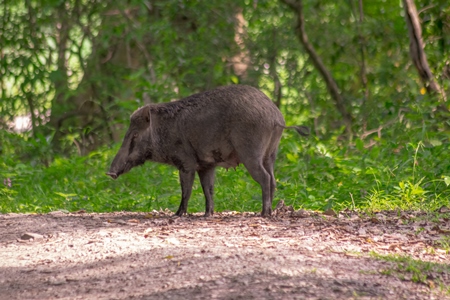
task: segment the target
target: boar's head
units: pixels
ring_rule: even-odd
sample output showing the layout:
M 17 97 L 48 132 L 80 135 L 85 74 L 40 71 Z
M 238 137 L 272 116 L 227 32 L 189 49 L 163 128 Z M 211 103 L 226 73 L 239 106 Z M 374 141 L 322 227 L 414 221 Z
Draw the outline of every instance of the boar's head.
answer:
M 133 113 L 130 119 L 130 127 L 126 133 L 122 144 L 111 165 L 109 170 L 106 174 L 110 176 L 111 178 L 116 179 L 121 175 L 129 171 L 134 167 L 144 164 L 147 159 L 151 159 L 151 114 L 149 106 L 144 106 Z

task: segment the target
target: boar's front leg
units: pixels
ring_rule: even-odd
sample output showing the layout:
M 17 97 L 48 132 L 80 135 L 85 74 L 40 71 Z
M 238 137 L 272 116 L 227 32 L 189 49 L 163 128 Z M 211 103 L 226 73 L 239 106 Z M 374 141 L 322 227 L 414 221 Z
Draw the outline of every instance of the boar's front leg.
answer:
M 189 171 L 180 170 L 179 175 L 182 193 L 182 197 L 180 205 L 178 210 L 175 215 L 177 216 L 181 216 L 187 212 L 187 208 L 189 199 L 191 195 L 194 180 L 195 176 L 195 171 Z
M 203 169 L 198 171 L 199 176 L 201 183 L 201 184 L 205 198 L 206 203 L 205 205 L 206 207 L 204 216 L 207 217 L 211 216 L 214 212 L 213 192 L 214 190 L 215 171 L 214 167 L 210 167 L 212 168 Z

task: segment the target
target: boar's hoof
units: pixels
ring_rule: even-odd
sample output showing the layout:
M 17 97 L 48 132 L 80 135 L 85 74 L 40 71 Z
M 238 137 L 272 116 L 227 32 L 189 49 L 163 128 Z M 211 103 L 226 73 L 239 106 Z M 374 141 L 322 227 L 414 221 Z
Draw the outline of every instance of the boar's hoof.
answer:
M 118 175 L 116 173 L 112 173 L 108 172 L 108 173 L 105 174 L 109 176 L 113 179 L 117 179 Z
M 186 212 L 187 211 L 183 210 L 179 209 L 175 214 L 174 217 L 182 217 Z
M 263 210 L 261 213 L 261 217 L 271 217 L 272 212 L 271 209 L 266 211 Z

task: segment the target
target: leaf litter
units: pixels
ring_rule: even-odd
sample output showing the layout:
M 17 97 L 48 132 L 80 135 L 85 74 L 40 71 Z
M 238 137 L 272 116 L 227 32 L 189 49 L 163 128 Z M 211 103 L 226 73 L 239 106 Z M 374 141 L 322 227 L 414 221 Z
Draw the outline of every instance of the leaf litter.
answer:
M 207 219 L 196 213 L 180 218 L 174 218 L 169 210 L 146 213 L 124 212 L 98 214 L 94 213 L 6 214 L 0 216 L 0 299 L 319 299 L 450 299 L 449 238 L 450 226 L 448 210 L 431 214 L 417 211 L 384 211 L 370 214 L 352 211 L 325 214 L 306 210 L 294 210 L 280 201 L 271 218 L 261 218 L 256 213 L 221 212 Z

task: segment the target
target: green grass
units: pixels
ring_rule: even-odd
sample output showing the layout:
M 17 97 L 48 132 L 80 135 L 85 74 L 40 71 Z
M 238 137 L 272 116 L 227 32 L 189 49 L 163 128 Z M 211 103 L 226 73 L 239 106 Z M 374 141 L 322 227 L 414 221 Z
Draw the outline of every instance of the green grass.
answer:
M 357 208 L 371 211 L 401 209 L 410 209 L 432 211 L 442 206 L 449 206 L 450 192 L 450 146 L 444 137 L 442 143 L 431 142 L 425 138 L 416 142 L 408 137 L 409 142 L 394 142 L 390 139 L 377 139 L 375 146 L 365 149 L 362 140 L 350 145 L 338 141 L 337 137 L 323 142 L 314 137 L 302 138 L 291 132 L 285 132 L 281 142 L 275 172 L 277 179 L 277 189 L 274 204 L 280 199 L 297 209 L 302 208 L 315 210 Z M 26 144 L 13 144 L 16 137 L 4 135 L 5 142 L 0 149 L 2 153 L 0 164 L 0 212 L 45 212 L 56 210 L 76 211 L 81 209 L 98 212 L 109 211 L 148 211 L 168 208 L 173 211 L 177 210 L 180 199 L 180 190 L 177 171 L 173 167 L 149 162 L 132 170 L 115 181 L 104 175 L 120 145 L 116 145 L 111 149 L 103 148 L 86 156 L 52 157 L 42 137 Z M 242 165 L 234 170 L 217 169 L 215 192 L 215 210 L 261 211 L 261 190 Z M 204 200 L 200 185 L 197 178 L 188 208 L 189 212 L 204 212 Z
M 402 280 L 409 280 L 413 282 L 420 283 L 428 286 L 431 288 L 436 288 L 445 293 L 450 295 L 450 287 L 448 281 L 450 274 L 450 266 L 447 264 L 436 263 L 423 261 L 414 259 L 408 256 L 392 255 L 382 255 L 375 253 L 371 253 L 371 256 L 377 259 L 393 263 L 392 267 L 387 268 L 380 271 L 381 274 L 389 276 L 394 276 Z M 448 280 L 444 280 L 445 277 Z
M 438 247 L 446 251 L 446 255 L 449 255 L 450 253 L 450 236 L 448 235 L 443 235 L 441 239 L 436 241 L 435 244 Z
M 450 145 L 442 143 L 436 146 L 428 142 L 406 143 L 395 142 L 379 139 L 376 145 L 366 149 L 357 141 L 355 146 L 333 145 L 333 141 L 323 142 L 311 138 L 304 143 L 298 143 L 291 137 L 283 141 L 276 170 L 278 177 L 278 197 L 295 206 L 316 209 L 324 209 L 333 208 L 339 210 L 345 208 L 359 208 L 371 211 L 401 209 L 427 210 L 432 211 L 442 206 L 449 206 L 450 192 L 450 160 L 447 155 L 450 151 Z

